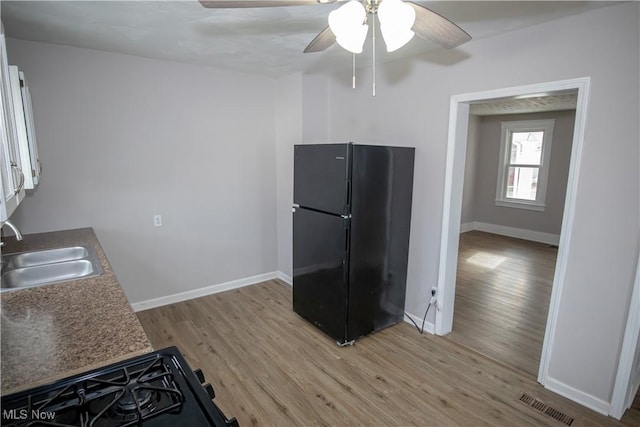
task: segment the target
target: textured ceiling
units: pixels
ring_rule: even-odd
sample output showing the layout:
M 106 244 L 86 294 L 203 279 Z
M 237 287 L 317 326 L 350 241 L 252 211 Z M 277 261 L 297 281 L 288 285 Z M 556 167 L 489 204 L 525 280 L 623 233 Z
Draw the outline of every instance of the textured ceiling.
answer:
M 516 114 L 527 113 L 572 110 L 576 110 L 577 100 L 577 91 L 570 93 L 560 93 L 543 96 L 536 96 L 524 98 L 513 98 L 496 100 L 484 103 L 472 104 L 470 107 L 470 114 L 482 116 L 491 115 Z
M 327 24 L 327 16 L 338 4 L 248 9 L 205 9 L 195 0 L 171 1 L 12 1 L 2 0 L 0 6 L 1 17 L 7 36 L 12 38 L 87 48 L 217 67 L 270 76 L 302 71 L 348 68 L 351 64 L 351 55 L 336 45 L 323 52 L 303 55 L 302 50 Z M 455 22 L 465 30 L 476 40 L 612 4 L 611 2 L 550 1 L 535 2 L 517 1 L 513 2 L 453 1 L 429 2 L 419 2 Z M 387 61 L 412 56 L 437 48 L 416 36 L 408 45 L 393 53 L 379 52 L 377 61 Z M 358 58 L 358 64 L 371 64 L 370 43 Z

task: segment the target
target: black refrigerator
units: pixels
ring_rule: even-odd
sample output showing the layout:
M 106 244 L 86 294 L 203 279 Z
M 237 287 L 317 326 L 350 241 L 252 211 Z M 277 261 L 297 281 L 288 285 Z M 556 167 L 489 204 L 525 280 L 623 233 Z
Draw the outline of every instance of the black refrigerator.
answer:
M 342 345 L 353 343 L 354 339 L 403 321 L 409 245 L 415 148 L 364 145 L 345 143 L 331 144 L 295 145 L 294 150 L 293 263 L 293 310 Z

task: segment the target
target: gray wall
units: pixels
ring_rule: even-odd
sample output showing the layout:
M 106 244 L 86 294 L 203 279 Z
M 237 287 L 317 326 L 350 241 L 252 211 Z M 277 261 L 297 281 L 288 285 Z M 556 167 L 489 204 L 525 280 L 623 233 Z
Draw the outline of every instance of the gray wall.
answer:
M 130 301 L 136 302 L 273 271 L 277 268 L 276 231 L 275 80 L 207 68 L 76 48 L 13 40 L 8 40 L 9 61 L 22 68 L 30 81 L 40 154 L 45 167 L 42 182 L 17 210 L 14 218 L 26 233 L 93 226 Z M 153 228 L 152 216 L 158 213 L 163 215 L 164 227 Z
M 415 314 L 423 313 L 428 301 L 430 288 L 436 284 L 438 275 L 450 99 L 454 95 L 528 84 L 591 76 L 591 85 L 586 130 L 576 199 L 575 232 L 566 248 L 569 256 L 557 328 L 551 354 L 549 375 L 553 381 L 598 402 L 610 401 L 639 245 L 639 126 L 639 3 L 624 3 L 485 39 L 473 41 L 454 51 L 435 53 L 379 66 L 377 73 L 377 94 L 372 98 L 369 84 L 362 84 L 355 90 L 350 89 L 351 78 L 349 70 L 328 77 L 329 116 L 325 124 L 330 140 L 416 146 L 415 178 L 406 311 Z M 359 70 L 359 82 L 371 82 L 370 69 Z M 317 94 L 304 92 L 304 105 L 313 104 L 307 98 Z
M 481 120 L 481 116 L 469 115 L 467 146 L 466 153 L 462 203 L 461 220 L 462 224 L 468 223 L 475 221 L 474 216 L 474 209 L 476 193 L 477 155 L 478 148 L 479 128 Z
M 560 235 L 568 174 L 575 118 L 575 111 L 560 111 L 547 113 L 485 116 L 480 118 L 479 126 L 469 127 L 469 137 L 465 170 L 465 183 L 463 203 L 462 223 L 474 221 Z M 540 120 L 542 119 L 555 119 L 546 198 L 546 206 L 544 211 L 537 211 L 499 206 L 495 205 L 498 159 L 500 150 L 501 122 L 506 121 L 531 120 Z

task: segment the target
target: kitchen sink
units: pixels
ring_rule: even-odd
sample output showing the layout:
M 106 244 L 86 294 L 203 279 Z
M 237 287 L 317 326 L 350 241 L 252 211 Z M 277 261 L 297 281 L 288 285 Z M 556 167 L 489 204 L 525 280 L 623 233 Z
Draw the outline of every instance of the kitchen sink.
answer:
M 92 246 L 72 246 L 61 248 L 26 252 L 6 255 L 3 259 L 2 280 L 0 291 L 14 290 L 95 276 L 103 273 L 100 262 Z
M 21 268 L 67 261 L 78 260 L 88 257 L 89 253 L 88 249 L 83 246 L 73 246 L 47 250 L 33 251 L 6 255 L 4 261 L 4 270 Z

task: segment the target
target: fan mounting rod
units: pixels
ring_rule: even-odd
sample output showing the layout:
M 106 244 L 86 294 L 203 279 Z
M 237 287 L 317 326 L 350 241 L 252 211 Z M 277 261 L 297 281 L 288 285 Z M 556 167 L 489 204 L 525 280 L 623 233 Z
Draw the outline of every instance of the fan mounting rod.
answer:
M 368 14 L 376 14 L 379 6 L 380 0 L 364 0 L 364 5 L 365 9 Z

